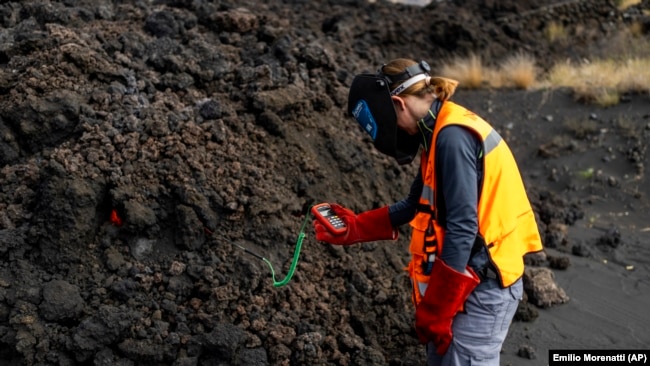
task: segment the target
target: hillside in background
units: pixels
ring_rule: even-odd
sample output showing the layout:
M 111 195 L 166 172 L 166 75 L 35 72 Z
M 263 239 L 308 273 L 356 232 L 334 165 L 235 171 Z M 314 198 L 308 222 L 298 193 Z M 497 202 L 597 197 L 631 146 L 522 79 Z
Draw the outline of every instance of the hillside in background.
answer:
M 495 61 L 518 50 L 534 55 L 543 69 L 563 59 L 581 60 L 606 50 L 607 43 L 633 22 L 643 25 L 648 38 L 648 0 L 621 13 L 611 1 L 440 1 L 423 8 L 381 2 L 276 0 L 266 1 L 4 1 L 0 8 L 0 363 L 11 365 L 262 365 L 266 364 L 419 365 L 425 357 L 414 333 L 409 281 L 403 269 L 408 262 L 408 227 L 402 227 L 399 242 L 371 243 L 345 248 L 316 244 L 309 226 L 295 275 L 287 286 L 275 287 L 266 264 L 236 247 L 240 245 L 268 258 L 280 279 L 287 271 L 308 206 L 333 200 L 359 212 L 404 198 L 418 165 L 399 166 L 373 149 L 372 143 L 346 114 L 347 90 L 355 74 L 374 69 L 395 56 L 424 59 L 435 66 L 440 60 L 473 52 Z M 461 91 L 456 98 L 490 120 L 517 153 L 547 247 L 559 250 L 550 257 L 604 253 L 622 262 L 613 252 L 629 232 L 643 235 L 644 217 L 636 216 L 634 224 L 607 219 L 608 202 L 623 206 L 619 212 L 648 212 L 646 174 L 648 121 L 647 96 L 629 96 L 631 102 L 605 111 L 571 102 L 570 92 Z M 605 229 L 579 245 L 570 244 L 566 235 L 578 221 L 606 221 Z M 512 358 L 534 338 L 536 306 L 527 303 L 521 308 L 528 332 L 513 338 Z M 555 43 L 544 37 L 544 29 L 552 22 L 563 22 L 571 41 Z M 613 161 L 580 182 L 573 173 Z M 584 129 L 565 124 L 571 110 L 577 121 L 593 121 Z M 593 152 L 592 160 L 581 160 L 584 152 Z M 531 265 L 549 267 L 548 258 Z M 631 245 L 642 242 L 638 235 L 630 238 Z

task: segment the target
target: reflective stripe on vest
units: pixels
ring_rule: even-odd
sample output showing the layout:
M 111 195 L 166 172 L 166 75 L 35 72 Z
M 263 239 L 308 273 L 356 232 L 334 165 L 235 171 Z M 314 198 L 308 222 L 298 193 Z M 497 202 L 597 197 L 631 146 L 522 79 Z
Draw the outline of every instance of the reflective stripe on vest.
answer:
M 478 211 L 479 233 L 485 238 L 490 259 L 496 267 L 502 287 L 508 287 L 521 277 L 524 269 L 523 256 L 528 253 L 542 250 L 541 241 L 533 212 L 515 160 L 507 144 L 489 124 L 475 114 L 447 100 L 441 108 L 435 125 L 429 153 L 423 152 L 421 160 L 421 170 L 424 186 L 420 199 L 420 205 L 429 205 L 432 212 L 418 212 L 410 224 L 413 228 L 410 249 L 412 257 L 408 270 L 413 280 L 419 282 L 428 282 L 428 277 L 422 270 L 422 263 L 428 257 L 424 251 L 424 233 L 430 222 L 434 224 L 437 242 L 436 252 L 441 253 L 444 236 L 444 230 L 433 217 L 431 213 L 435 211 L 435 194 L 436 190 L 435 167 L 435 149 L 437 136 L 441 129 L 450 125 L 461 125 L 475 132 L 482 142 L 484 171 L 482 189 L 479 196 Z M 419 302 L 418 294 L 414 294 L 414 301 Z

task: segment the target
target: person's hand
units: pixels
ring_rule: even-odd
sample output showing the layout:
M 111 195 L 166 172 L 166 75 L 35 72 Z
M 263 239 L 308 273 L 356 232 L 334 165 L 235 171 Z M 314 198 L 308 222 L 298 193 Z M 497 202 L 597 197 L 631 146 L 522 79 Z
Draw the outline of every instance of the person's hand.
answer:
M 340 235 L 336 235 L 330 232 L 321 224 L 316 220 L 312 221 L 317 240 L 336 245 L 349 245 L 357 243 L 379 240 L 397 239 L 397 232 L 391 225 L 387 206 L 378 209 L 367 211 L 357 215 L 352 211 L 340 205 L 332 203 L 330 205 L 332 209 L 347 226 L 346 232 Z
M 447 352 L 452 340 L 452 320 L 464 304 L 468 296 L 480 282 L 478 276 L 468 267 L 466 273 L 461 273 L 446 265 L 439 257 L 434 263 L 427 288 L 423 298 L 417 306 L 415 315 L 416 321 L 416 331 L 421 343 L 433 342 L 436 348 L 436 352 L 441 356 Z
M 338 235 L 331 232 L 317 220 L 313 220 L 313 224 L 316 236 L 316 240 L 338 245 L 347 245 L 354 244 L 353 240 L 350 236 L 350 232 L 354 231 L 353 226 L 356 226 L 356 214 L 352 211 L 338 204 L 332 203 L 329 205 L 334 212 L 347 226 L 347 230 L 343 233 Z

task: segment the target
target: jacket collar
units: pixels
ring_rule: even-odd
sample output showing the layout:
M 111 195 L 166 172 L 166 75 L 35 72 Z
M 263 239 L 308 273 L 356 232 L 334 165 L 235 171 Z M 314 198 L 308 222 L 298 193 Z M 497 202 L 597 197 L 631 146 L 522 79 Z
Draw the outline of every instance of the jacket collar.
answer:
M 434 129 L 440 109 L 441 109 L 443 102 L 437 98 L 436 98 L 431 105 L 429 109 L 427 114 L 421 119 L 417 123 L 422 139 L 421 144 L 427 152 L 429 149 Z

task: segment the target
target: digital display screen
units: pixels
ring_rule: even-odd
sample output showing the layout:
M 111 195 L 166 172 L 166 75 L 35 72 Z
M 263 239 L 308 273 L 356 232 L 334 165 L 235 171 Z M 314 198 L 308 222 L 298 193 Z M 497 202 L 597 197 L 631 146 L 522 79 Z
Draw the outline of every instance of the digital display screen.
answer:
M 335 215 L 333 211 L 330 207 L 321 207 L 317 210 L 323 215 L 321 216 L 328 217 L 333 216 Z

